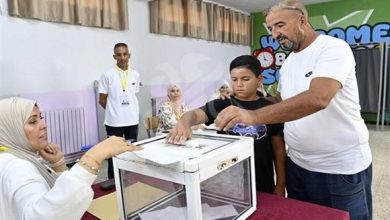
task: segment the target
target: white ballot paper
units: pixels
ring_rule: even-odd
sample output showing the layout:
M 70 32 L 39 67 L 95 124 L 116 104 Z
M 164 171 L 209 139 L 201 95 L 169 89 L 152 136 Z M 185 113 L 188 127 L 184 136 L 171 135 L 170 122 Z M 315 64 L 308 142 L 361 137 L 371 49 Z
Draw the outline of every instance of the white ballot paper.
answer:
M 164 165 L 170 164 L 182 161 L 188 159 L 197 157 L 207 152 L 225 145 L 231 143 L 231 140 L 215 139 L 206 139 L 198 137 L 191 139 L 192 143 L 187 146 L 185 144 L 181 145 L 175 145 L 166 143 L 165 139 L 163 139 L 141 145 L 144 149 L 140 151 L 134 151 L 133 153 L 142 158 Z M 195 139 L 197 142 L 196 146 L 193 145 Z
M 168 206 L 166 208 L 154 211 L 143 213 L 138 214 L 142 220 L 162 220 L 183 219 L 187 219 L 187 207 L 176 207 Z M 233 216 L 237 216 L 238 214 L 234 206 L 230 205 L 226 205 L 214 207 L 210 207 L 207 203 L 202 203 L 202 214 L 203 212 L 202 218 L 205 220 L 210 220 L 224 218 Z

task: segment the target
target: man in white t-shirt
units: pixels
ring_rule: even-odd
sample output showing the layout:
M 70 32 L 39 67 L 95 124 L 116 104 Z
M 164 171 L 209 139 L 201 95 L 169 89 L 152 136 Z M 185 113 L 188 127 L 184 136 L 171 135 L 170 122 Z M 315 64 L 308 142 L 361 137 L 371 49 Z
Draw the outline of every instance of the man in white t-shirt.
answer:
M 250 124 L 271 124 L 285 122 L 284 135 L 288 146 L 287 177 L 287 189 L 289 197 L 349 211 L 351 219 L 372 219 L 372 195 L 371 191 L 372 177 L 372 157 L 368 139 L 368 131 L 360 114 L 359 98 L 355 70 L 355 62 L 353 54 L 348 44 L 342 40 L 323 35 L 318 35 L 309 24 L 307 10 L 301 2 L 294 0 L 279 3 L 271 8 L 266 17 L 267 27 L 283 49 L 292 51 L 281 67 L 277 99 L 279 103 L 253 111 L 244 110 L 233 106 L 226 109 L 219 114 L 215 122 L 217 128 L 227 130 L 233 125 L 239 122 Z
M 105 118 L 104 122 L 108 136 L 115 136 L 124 137 L 125 139 L 133 142 L 137 140 L 139 119 L 139 105 L 136 95 L 139 91 L 140 81 L 140 77 L 138 72 L 130 68 L 128 63 L 131 56 L 129 52 L 128 47 L 125 43 L 117 43 L 114 47 L 114 53 L 113 57 L 116 61 L 116 66 L 109 69 L 101 76 L 99 87 L 99 103 L 105 110 Z M 108 178 L 112 180 L 106 184 L 102 184 L 102 188 L 109 189 L 114 187 L 113 180 L 114 176 L 113 169 L 112 160 L 109 160 L 108 167 Z

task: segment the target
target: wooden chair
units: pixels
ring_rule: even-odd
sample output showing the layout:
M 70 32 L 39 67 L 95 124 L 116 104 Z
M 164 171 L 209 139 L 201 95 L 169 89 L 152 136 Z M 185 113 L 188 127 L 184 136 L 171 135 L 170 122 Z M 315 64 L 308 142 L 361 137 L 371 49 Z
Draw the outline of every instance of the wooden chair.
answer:
M 148 138 L 151 138 L 153 133 L 153 137 L 157 131 L 157 130 L 159 123 L 159 117 L 157 116 L 153 116 L 151 117 L 147 117 L 143 119 L 143 124 L 147 132 Z

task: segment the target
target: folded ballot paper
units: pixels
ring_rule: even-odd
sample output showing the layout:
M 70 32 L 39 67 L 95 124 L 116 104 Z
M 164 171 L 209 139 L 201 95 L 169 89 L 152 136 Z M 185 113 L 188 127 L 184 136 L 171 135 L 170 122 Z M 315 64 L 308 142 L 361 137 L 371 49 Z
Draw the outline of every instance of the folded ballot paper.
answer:
M 203 154 L 212 150 L 231 143 L 231 140 L 217 139 L 208 139 L 200 137 L 197 137 L 187 141 L 181 145 L 167 144 L 165 138 L 161 139 L 141 145 L 144 149 L 140 151 L 134 151 L 135 154 L 140 157 L 160 164 L 165 165 L 174 163 L 197 157 Z

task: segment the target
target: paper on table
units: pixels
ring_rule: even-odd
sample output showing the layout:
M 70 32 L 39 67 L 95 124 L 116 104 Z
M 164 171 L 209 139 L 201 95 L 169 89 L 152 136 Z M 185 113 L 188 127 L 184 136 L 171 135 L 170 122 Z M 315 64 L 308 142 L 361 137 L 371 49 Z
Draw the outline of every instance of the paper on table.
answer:
M 162 220 L 181 219 L 186 219 L 187 213 L 187 207 L 175 207 L 169 206 L 165 208 L 158 210 L 142 213 L 138 214 L 142 220 Z M 203 203 L 202 206 L 202 210 L 209 209 L 210 207 L 207 203 Z
M 154 211 L 144 213 L 140 213 L 139 215 L 142 220 L 163 220 L 182 219 L 186 219 L 186 208 L 184 207 L 179 208 L 170 206 L 166 207 L 166 208 Z
M 142 220 L 160 220 L 183 219 L 187 219 L 187 207 L 176 207 L 168 206 L 166 208 L 154 211 L 143 213 L 138 214 Z M 233 216 L 237 216 L 238 214 L 235 208 L 231 205 L 226 205 L 214 207 L 210 207 L 207 203 L 202 203 L 202 219 L 207 220 L 211 220 L 230 217 Z
M 140 151 L 134 151 L 133 153 L 142 158 L 161 164 L 165 165 L 170 164 L 197 157 L 206 152 L 219 147 L 227 144 L 232 141 L 226 140 L 226 141 L 219 139 L 210 139 L 196 138 L 199 142 L 200 147 L 196 148 L 181 146 L 165 143 L 165 139 L 160 140 L 141 145 L 144 149 Z

